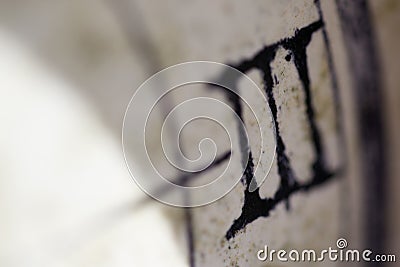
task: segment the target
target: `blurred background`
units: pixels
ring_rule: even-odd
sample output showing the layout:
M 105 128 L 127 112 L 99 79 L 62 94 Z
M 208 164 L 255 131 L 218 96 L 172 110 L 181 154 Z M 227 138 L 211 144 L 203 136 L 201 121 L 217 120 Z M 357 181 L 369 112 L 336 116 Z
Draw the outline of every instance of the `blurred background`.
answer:
M 362 66 L 378 70 L 379 98 L 365 106 L 375 106 L 382 124 L 371 123 L 371 132 L 383 133 L 376 150 L 364 150 L 362 140 L 368 140 L 368 118 L 356 104 L 362 101 L 354 78 L 362 77 L 354 74 L 349 39 L 343 31 L 343 17 L 340 12 L 341 1 L 323 1 L 321 5 L 340 90 L 340 102 L 346 147 L 327 140 L 327 149 L 336 163 L 346 153 L 346 171 L 331 183 L 321 188 L 294 196 L 291 211 L 279 206 L 269 218 L 260 218 L 250 225 L 233 240 L 225 241 L 225 232 L 240 213 L 243 202 L 243 186 L 239 185 L 226 197 L 209 206 L 187 210 L 167 206 L 150 199 L 135 184 L 126 168 L 121 146 L 122 123 L 125 110 L 136 88 L 154 73 L 174 64 L 194 60 L 207 60 L 225 63 L 234 63 L 254 55 L 265 46 L 291 36 L 299 29 L 317 20 L 320 15 L 314 1 L 152 1 L 138 0 L 100 1 L 0 0 L 0 11 L 0 266 L 259 266 L 255 253 L 267 243 L 276 248 L 325 248 L 335 243 L 337 238 L 345 236 L 354 247 L 364 248 L 376 243 L 382 253 L 394 253 L 399 257 L 400 244 L 398 226 L 400 222 L 399 205 L 400 145 L 400 99 L 399 46 L 400 2 L 395 0 L 367 1 L 372 31 L 367 30 L 359 36 L 372 36 L 379 66 Z M 338 116 L 330 89 L 331 81 L 320 71 L 327 68 L 322 34 L 318 33 L 309 46 L 310 79 L 321 87 L 313 102 L 320 110 L 321 127 L 328 140 L 338 138 L 336 130 L 328 123 Z M 292 161 L 299 174 L 308 175 L 308 164 L 312 157 L 307 142 L 304 118 L 295 116 L 303 109 L 290 94 L 280 93 L 280 99 L 284 107 L 280 118 Z M 365 166 L 374 166 L 374 162 L 365 161 L 367 152 L 384 156 L 383 174 L 372 173 L 370 178 L 365 177 Z M 277 184 L 276 162 L 261 193 L 266 197 Z M 282 64 L 278 59 L 276 69 L 288 72 L 286 80 L 297 81 L 294 68 L 279 69 Z M 262 87 L 262 82 L 259 75 L 250 72 L 251 77 Z M 367 235 L 374 229 L 379 238 Z M 373 94 L 364 96 L 369 100 L 375 98 Z M 369 198 L 375 191 L 379 198 Z M 360 121 L 366 122 L 365 127 L 360 127 Z

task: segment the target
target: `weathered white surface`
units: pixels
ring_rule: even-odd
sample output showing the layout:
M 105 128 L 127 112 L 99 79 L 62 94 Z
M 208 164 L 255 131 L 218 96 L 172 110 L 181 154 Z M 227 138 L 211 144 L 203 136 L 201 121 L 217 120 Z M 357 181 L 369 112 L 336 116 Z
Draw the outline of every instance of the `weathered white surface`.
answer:
M 0 266 L 139 266 L 145 265 L 179 266 L 188 265 L 182 211 L 154 204 L 135 210 L 128 207 L 144 195 L 130 179 L 124 165 L 120 148 L 120 135 L 123 112 L 134 89 L 153 72 L 169 65 L 190 60 L 209 60 L 225 62 L 235 62 L 256 52 L 263 46 L 293 34 L 296 28 L 302 28 L 318 18 L 312 1 L 243 1 L 137 1 L 5 1 L 0 4 L 1 50 L 1 92 L 1 118 L 0 221 Z M 275 248 L 309 248 L 322 249 L 334 244 L 339 232 L 341 187 L 337 181 L 307 194 L 297 194 L 291 199 L 292 209 L 288 213 L 281 204 L 268 218 L 261 218 L 251 224 L 231 242 L 224 241 L 224 236 L 232 221 L 239 216 L 242 204 L 243 186 L 239 186 L 221 201 L 194 211 L 195 257 L 199 266 L 224 265 L 257 266 L 256 251 L 267 244 Z M 282 76 L 280 87 L 293 87 L 295 92 L 280 93 L 278 98 L 282 103 L 282 127 L 294 167 L 300 179 L 307 179 L 312 156 L 304 120 L 303 94 L 296 89 L 299 85 L 293 66 L 284 60 L 285 51 L 279 51 L 275 73 Z M 334 162 L 337 148 L 332 128 L 333 115 L 330 91 L 320 32 L 313 36 L 309 57 L 310 71 L 321 130 L 326 138 L 329 156 Z M 375 15 L 390 88 L 388 100 L 391 113 L 398 110 L 398 70 L 390 52 L 399 46 L 391 39 L 397 28 L 397 7 L 390 1 L 373 1 Z M 350 177 L 354 177 L 355 155 L 351 96 L 339 27 L 333 2 L 322 1 L 340 82 L 344 93 L 343 100 L 349 139 L 350 157 Z M 269 178 L 261 190 L 262 196 L 272 196 L 279 181 L 275 164 Z M 360 198 L 355 193 L 360 180 L 350 179 L 351 203 Z M 33 51 L 42 62 L 29 55 L 26 50 Z M 394 218 L 391 230 L 396 231 L 395 215 L 390 215 Z M 390 131 L 392 139 L 397 140 L 396 131 Z M 352 219 L 358 219 L 357 210 L 353 210 Z M 143 40 L 155 44 L 154 51 Z M 356 236 L 357 222 L 350 232 Z M 257 73 L 252 73 L 252 77 L 260 84 Z M 388 120 L 397 121 L 395 115 Z

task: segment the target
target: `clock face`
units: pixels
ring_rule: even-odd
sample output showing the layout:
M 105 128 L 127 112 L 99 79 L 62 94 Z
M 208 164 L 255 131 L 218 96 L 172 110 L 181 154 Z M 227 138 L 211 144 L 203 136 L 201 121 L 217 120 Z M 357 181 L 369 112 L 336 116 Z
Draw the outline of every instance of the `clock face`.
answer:
M 389 0 L 367 1 L 264 0 L 248 1 L 175 0 L 163 1 L 134 0 L 130 1 L 49 1 L 0 4 L 0 70 L 7 74 L 0 78 L 0 105 L 7 112 L 1 112 L 0 156 L 5 163 L 0 170 L 0 266 L 266 266 L 267 251 L 314 249 L 319 252 L 330 247 L 370 248 L 377 251 L 397 236 L 397 213 L 385 214 L 390 209 L 385 197 L 396 202 L 398 196 L 386 188 L 398 188 L 396 170 L 388 169 L 398 157 L 393 148 L 398 142 L 397 116 L 393 116 L 398 109 L 398 62 L 393 54 L 400 44 L 397 32 L 400 6 Z M 385 240 L 382 236 L 385 229 L 392 237 Z M 309 262 L 297 262 L 295 266 L 308 266 Z M 333 266 L 336 262 L 323 262 Z

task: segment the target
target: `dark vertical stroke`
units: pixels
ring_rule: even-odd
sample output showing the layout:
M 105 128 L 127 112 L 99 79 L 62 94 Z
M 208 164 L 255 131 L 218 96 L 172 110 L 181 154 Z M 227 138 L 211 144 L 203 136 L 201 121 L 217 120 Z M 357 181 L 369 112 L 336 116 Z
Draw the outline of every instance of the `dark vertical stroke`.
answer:
M 271 110 L 273 122 L 275 128 L 276 142 L 276 153 L 277 157 L 278 173 L 280 177 L 280 184 L 278 189 L 276 193 L 276 197 L 280 197 L 288 194 L 288 189 L 293 186 L 297 185 L 296 177 L 293 171 L 288 157 L 285 151 L 286 150 L 285 145 L 281 136 L 279 123 L 278 120 L 278 112 L 273 92 L 274 84 L 272 76 L 271 63 L 275 57 L 277 46 L 272 46 L 268 49 L 266 49 L 266 53 L 259 57 L 257 64 L 257 67 L 261 70 L 263 77 L 264 85 L 264 89 L 266 93 L 268 104 Z M 286 201 L 286 207 L 289 208 L 289 198 Z
M 351 1 L 341 0 L 336 0 L 337 7 L 340 19 L 352 80 L 356 114 L 358 121 L 359 148 L 361 163 L 361 167 L 363 199 L 363 224 L 364 245 L 374 251 L 383 252 L 385 243 L 385 224 L 386 212 L 385 187 L 387 183 L 386 156 L 384 149 L 385 145 L 384 136 L 384 129 L 382 103 L 383 97 L 381 77 L 381 73 L 377 51 L 375 44 L 375 38 L 369 8 L 366 0 L 355 0 Z
M 299 78 L 301 82 L 305 96 L 306 113 L 308 122 L 312 137 L 312 141 L 316 156 L 315 161 L 312 167 L 315 173 L 314 178 L 317 179 L 324 176 L 326 171 L 325 155 L 319 130 L 318 129 L 315 117 L 315 113 L 312 101 L 312 97 L 310 87 L 310 82 L 307 58 L 307 47 L 311 40 L 312 34 L 315 30 L 321 28 L 324 23 L 320 20 L 307 27 L 299 30 L 295 36 L 289 41 L 285 41 L 283 45 L 285 48 L 292 51 L 294 59 L 294 64 L 298 72 Z
M 238 125 L 238 129 L 240 138 L 241 162 L 242 168 L 244 169 L 241 181 L 242 183 L 246 187 L 244 195 L 244 205 L 242 210 L 242 214 L 233 224 L 233 230 L 227 232 L 226 237 L 228 239 L 232 238 L 238 229 L 242 229 L 246 225 L 259 217 L 259 212 L 265 210 L 263 208 L 265 200 L 261 199 L 258 188 L 253 192 L 249 192 L 249 187 L 254 174 L 254 166 L 252 152 L 245 139 L 248 136 L 242 132 L 243 128 Z M 237 116 L 244 122 L 242 103 L 240 97 L 237 92 L 237 83 L 239 82 L 228 75 L 224 74 L 220 78 L 230 83 L 230 88 L 234 91 L 222 89 L 226 96 Z M 253 66 L 252 62 L 248 61 L 245 61 L 235 68 L 243 72 L 249 71 Z
M 239 144 L 241 152 L 241 163 L 242 167 L 245 171 L 243 176 L 241 180 L 244 185 L 249 184 L 253 176 L 251 171 L 251 175 L 245 175 L 250 173 L 250 169 L 249 171 L 250 165 L 249 167 L 250 162 L 253 162 L 253 157 L 247 142 L 247 136 L 243 128 L 238 124 L 237 131 L 238 129 L 240 139 L 239 140 L 240 144 Z M 235 112 L 241 121 L 244 123 L 243 117 L 243 113 L 242 104 L 239 95 L 235 92 L 230 91 L 226 93 L 228 97 L 228 100 L 231 104 Z M 234 82 L 231 87 L 232 90 L 237 90 L 235 84 L 237 81 Z

